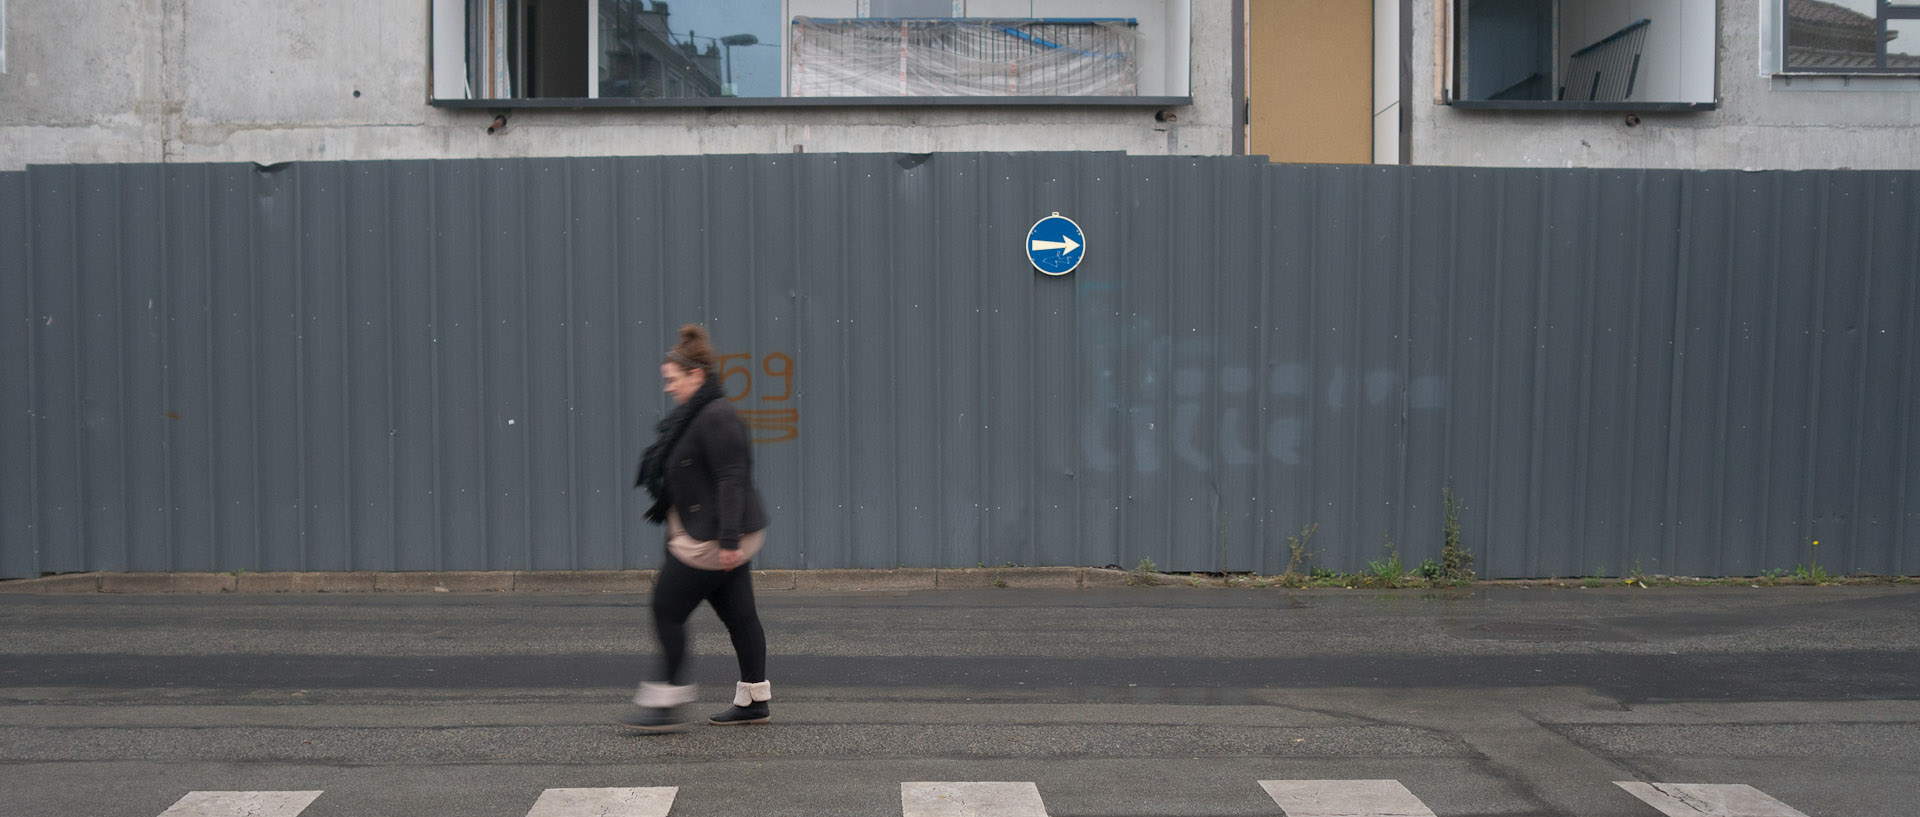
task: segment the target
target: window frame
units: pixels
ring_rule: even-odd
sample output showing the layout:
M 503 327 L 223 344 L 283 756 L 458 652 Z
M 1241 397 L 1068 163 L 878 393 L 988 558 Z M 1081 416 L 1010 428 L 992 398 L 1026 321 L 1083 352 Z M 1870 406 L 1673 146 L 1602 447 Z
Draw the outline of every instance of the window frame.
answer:
M 1714 98 L 1706 100 L 1638 101 L 1619 101 L 1597 102 L 1558 100 L 1486 100 L 1460 98 L 1459 91 L 1465 76 L 1457 28 L 1462 16 L 1457 9 L 1469 0 L 1435 0 L 1434 13 L 1435 104 L 1465 111 L 1610 112 L 1685 112 L 1710 111 L 1718 109 L 1718 11 L 1716 7 L 1712 24 L 1714 45 L 1713 74 L 1710 83 Z M 1564 55 L 1555 53 L 1555 60 L 1562 60 Z M 1765 0 L 1783 4 L 1786 0 Z
M 466 24 L 467 0 L 429 0 L 429 21 L 427 105 L 447 109 L 513 110 L 518 109 L 698 109 L 765 108 L 1016 107 L 1163 108 L 1192 105 L 1193 0 L 1164 0 L 1170 11 L 1184 12 L 1184 18 L 1169 24 L 1169 36 L 1181 34 L 1185 41 L 1185 94 L 1149 96 L 958 96 L 802 97 L 788 96 L 738 97 L 604 98 L 597 96 L 598 90 L 590 81 L 588 97 L 491 98 L 441 95 L 450 87 L 467 87 Z M 457 7 L 459 12 L 448 20 L 444 8 Z M 595 28 L 599 20 L 590 7 L 588 17 Z M 589 40 L 597 39 L 590 28 Z
M 1787 59 L 1790 47 L 1789 19 L 1785 9 L 1789 0 L 1764 0 L 1766 7 L 1761 26 L 1763 73 L 1771 76 L 1794 77 L 1822 77 L 1905 78 L 1920 77 L 1920 67 L 1906 68 L 1885 68 L 1887 39 L 1883 36 L 1878 37 L 1875 58 L 1880 67 L 1863 68 L 1858 66 L 1822 67 L 1788 66 Z M 1920 20 L 1920 6 L 1904 7 L 1890 7 L 1885 0 L 1876 0 L 1875 28 L 1883 32 L 1888 20 Z M 1885 14 L 1888 10 L 1895 12 L 1889 16 Z

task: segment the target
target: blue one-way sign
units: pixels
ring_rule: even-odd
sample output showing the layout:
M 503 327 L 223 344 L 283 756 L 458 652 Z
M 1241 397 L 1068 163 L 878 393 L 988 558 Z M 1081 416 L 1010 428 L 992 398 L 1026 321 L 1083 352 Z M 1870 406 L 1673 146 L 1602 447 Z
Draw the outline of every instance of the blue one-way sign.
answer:
M 1043 218 L 1034 224 L 1027 237 L 1026 251 L 1031 262 L 1039 271 L 1051 275 L 1063 275 L 1073 270 L 1080 262 L 1084 253 L 1084 234 L 1075 222 L 1054 212 L 1051 216 Z

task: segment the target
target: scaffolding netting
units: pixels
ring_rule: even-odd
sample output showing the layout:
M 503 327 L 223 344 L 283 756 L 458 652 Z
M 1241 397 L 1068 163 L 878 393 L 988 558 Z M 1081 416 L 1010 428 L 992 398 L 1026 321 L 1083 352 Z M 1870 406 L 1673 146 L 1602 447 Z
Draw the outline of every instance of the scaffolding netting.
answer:
M 1137 96 L 1137 23 L 1130 19 L 996 19 L 974 18 L 897 19 L 826 19 L 797 17 L 793 19 L 789 55 L 789 95 L 799 97 L 946 96 Z

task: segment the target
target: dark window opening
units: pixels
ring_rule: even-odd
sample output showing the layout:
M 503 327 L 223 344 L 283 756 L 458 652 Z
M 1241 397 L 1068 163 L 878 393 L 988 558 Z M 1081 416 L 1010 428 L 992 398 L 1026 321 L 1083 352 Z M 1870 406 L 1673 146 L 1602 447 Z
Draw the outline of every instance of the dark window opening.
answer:
M 1442 90 L 1445 102 L 1464 108 L 1517 108 L 1570 109 L 1630 106 L 1634 109 L 1699 109 L 1713 106 L 1717 15 L 1714 0 L 1453 0 L 1445 34 L 1449 37 L 1453 58 Z

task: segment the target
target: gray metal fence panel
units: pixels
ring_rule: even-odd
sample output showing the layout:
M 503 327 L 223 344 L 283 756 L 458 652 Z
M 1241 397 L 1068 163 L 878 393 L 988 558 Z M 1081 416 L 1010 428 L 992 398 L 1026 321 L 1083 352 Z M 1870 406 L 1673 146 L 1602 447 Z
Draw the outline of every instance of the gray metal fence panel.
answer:
M 40 561 L 35 524 L 36 469 L 33 406 L 34 357 L 31 346 L 34 297 L 30 270 L 31 247 L 24 172 L 0 172 L 0 460 L 8 465 L 0 471 L 0 576 L 38 575 Z
M 654 369 L 680 322 L 708 322 L 726 355 L 721 374 L 755 436 L 759 476 L 776 521 L 766 567 L 1155 564 L 1176 570 L 1358 569 L 1396 549 L 1408 564 L 1439 556 L 1445 486 L 1463 502 L 1462 529 L 1484 575 L 1749 574 L 1819 561 L 1827 570 L 1911 573 L 1920 549 L 1920 324 L 1920 199 L 1914 172 L 1706 172 L 1267 165 L 1262 159 L 1066 154 L 661 157 L 238 165 L 58 166 L 0 175 L 0 417 L 0 452 L 19 465 L 0 478 L 0 576 L 80 570 L 590 569 L 656 566 L 662 551 L 632 485 L 634 463 L 667 405 Z M 1055 210 L 1078 221 L 1090 242 L 1081 268 L 1062 278 L 1036 274 L 1021 252 L 1029 224 Z

